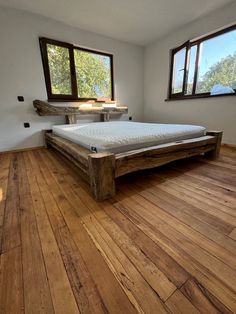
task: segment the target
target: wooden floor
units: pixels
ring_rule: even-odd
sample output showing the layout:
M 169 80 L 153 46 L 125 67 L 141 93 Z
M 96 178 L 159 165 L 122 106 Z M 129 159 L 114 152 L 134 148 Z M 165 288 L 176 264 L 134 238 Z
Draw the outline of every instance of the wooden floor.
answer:
M 63 314 L 84 313 L 185 313 L 236 313 L 236 149 L 224 147 L 221 152 L 221 157 L 216 161 L 209 161 L 200 158 L 176 162 L 161 168 L 130 175 L 117 181 L 118 195 L 109 202 L 97 203 L 90 197 L 88 186 L 78 177 L 74 168 L 53 150 L 42 149 L 33 151 L 0 155 L 0 314 L 25 313 L 59 313 Z

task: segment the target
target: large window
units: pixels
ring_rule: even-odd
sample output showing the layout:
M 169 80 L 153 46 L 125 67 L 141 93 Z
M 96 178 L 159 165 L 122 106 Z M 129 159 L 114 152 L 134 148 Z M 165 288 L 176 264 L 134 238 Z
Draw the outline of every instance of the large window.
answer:
M 40 44 L 44 71 L 47 90 L 49 100 L 54 101 L 72 100 L 101 99 L 112 100 L 114 99 L 113 76 L 113 59 L 111 54 L 104 53 L 74 46 L 74 45 L 45 38 L 40 38 Z
M 215 96 L 224 95 L 236 94 L 236 25 L 194 41 L 189 41 L 181 46 L 172 50 L 171 61 L 171 67 L 169 93 L 169 99 L 183 99 Z

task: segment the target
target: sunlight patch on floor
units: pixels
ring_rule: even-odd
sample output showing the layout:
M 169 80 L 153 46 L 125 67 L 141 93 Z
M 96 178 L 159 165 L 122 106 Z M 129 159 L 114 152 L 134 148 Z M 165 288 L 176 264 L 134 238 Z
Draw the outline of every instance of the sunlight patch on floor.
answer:
M 0 186 L 0 203 L 3 199 L 3 190 Z

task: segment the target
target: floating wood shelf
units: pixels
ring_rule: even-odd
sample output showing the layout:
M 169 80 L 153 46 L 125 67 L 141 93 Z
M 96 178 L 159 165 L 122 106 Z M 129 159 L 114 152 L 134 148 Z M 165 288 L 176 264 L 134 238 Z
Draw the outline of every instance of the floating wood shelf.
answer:
M 41 116 L 45 116 L 62 115 L 66 117 L 68 123 L 76 123 L 77 115 L 100 114 L 101 121 L 109 121 L 110 114 L 123 114 L 128 113 L 128 107 L 126 106 L 102 107 L 107 103 L 97 102 L 93 102 L 89 103 L 83 102 L 79 103 L 79 102 L 72 104 L 68 106 L 57 105 L 53 105 L 47 102 L 39 100 L 34 100 L 32 105 L 36 108 L 36 112 Z

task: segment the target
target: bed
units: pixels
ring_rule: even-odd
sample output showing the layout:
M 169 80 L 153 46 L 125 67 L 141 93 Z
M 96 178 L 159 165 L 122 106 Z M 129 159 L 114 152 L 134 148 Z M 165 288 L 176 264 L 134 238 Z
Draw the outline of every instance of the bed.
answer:
M 128 121 L 111 121 L 109 122 L 104 122 L 62 125 L 58 126 L 53 126 L 53 129 L 45 132 L 45 137 L 46 145 L 55 148 L 77 166 L 79 172 L 90 184 L 92 194 L 97 201 L 101 201 L 115 196 L 115 178 L 119 177 L 128 173 L 144 169 L 157 167 L 176 160 L 202 154 L 215 159 L 219 153 L 222 135 L 222 131 L 214 131 L 208 132 L 204 127 L 192 125 L 160 124 L 130 122 Z

